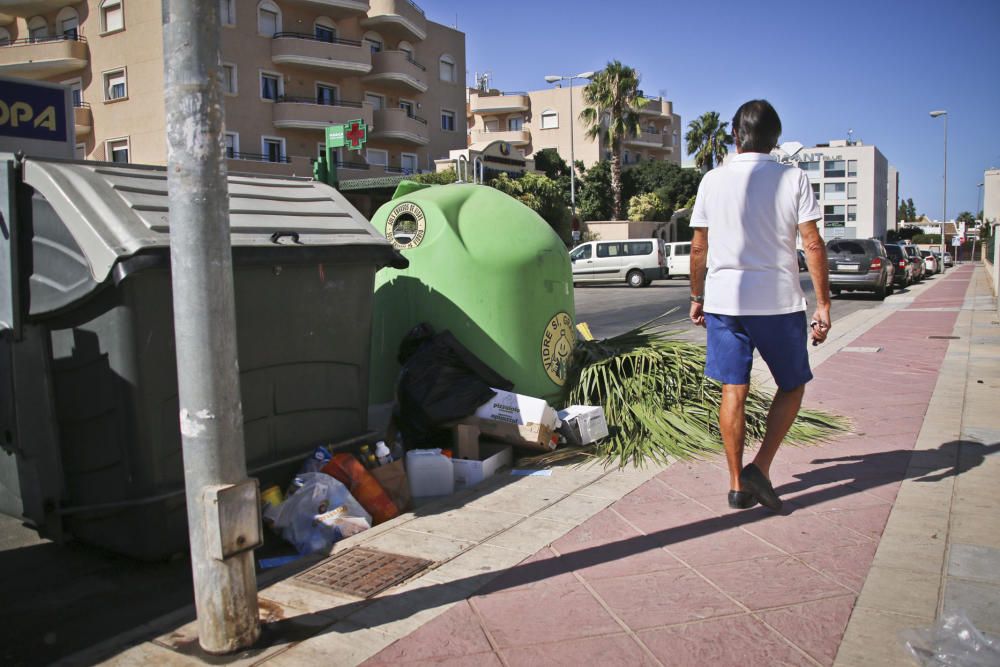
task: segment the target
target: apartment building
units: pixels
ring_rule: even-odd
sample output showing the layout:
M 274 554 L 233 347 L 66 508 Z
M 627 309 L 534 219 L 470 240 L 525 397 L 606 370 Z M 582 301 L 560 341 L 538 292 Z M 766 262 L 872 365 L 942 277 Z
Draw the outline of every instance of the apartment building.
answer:
M 554 87 L 527 92 L 507 92 L 491 89 L 469 89 L 467 110 L 470 146 L 493 141 L 507 142 L 526 157 L 544 149 L 554 149 L 569 163 L 572 136 L 574 157 L 588 167 L 601 160 L 610 158 L 610 147 L 602 140 L 591 140 L 586 137 L 587 128 L 578 117 L 585 106 L 582 86 Z M 661 98 L 653 98 L 639 110 L 641 133 L 624 141 L 622 158 L 625 165 L 633 165 L 644 160 L 662 160 L 681 164 L 681 117 L 673 113 L 672 102 Z
M 984 171 L 983 212 L 984 223 L 989 224 L 1000 222 L 1000 169 L 989 169 Z
M 865 145 L 859 141 L 833 140 L 808 148 L 793 143 L 797 150 L 790 154 L 785 150 L 790 144 L 783 144 L 776 152 L 782 161 L 796 165 L 807 174 L 823 215 L 822 232 L 825 238 L 877 238 L 885 240 L 887 230 L 895 226 L 895 206 L 898 189 L 898 172 L 893 168 L 893 177 L 890 185 L 890 168 L 886 158 L 874 145 Z
M 222 76 L 225 93 L 225 139 L 231 172 L 310 176 L 328 125 L 362 119 L 369 125 L 368 146 L 361 154 L 344 150 L 338 156 L 342 181 L 433 170 L 434 160 L 466 145 L 465 106 L 465 35 L 428 19 L 412 0 L 213 0 L 220 3 Z M 0 6 L 0 75 L 69 84 L 73 91 L 77 157 L 105 161 L 165 164 L 164 59 L 160 0 L 4 0 Z

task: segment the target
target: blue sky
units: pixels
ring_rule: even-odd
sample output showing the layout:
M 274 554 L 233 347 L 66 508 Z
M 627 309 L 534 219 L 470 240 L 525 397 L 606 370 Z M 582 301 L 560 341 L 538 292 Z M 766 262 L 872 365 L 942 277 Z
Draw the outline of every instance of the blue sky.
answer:
M 468 72 L 491 71 L 493 86 L 507 91 L 543 88 L 546 74 L 572 74 L 601 67 L 615 57 L 642 73 L 642 88 L 648 95 L 667 94 L 685 124 L 705 111 L 715 110 L 728 120 L 742 101 L 760 96 L 773 102 L 783 120 L 782 142 L 794 140 L 809 145 L 847 137 L 848 129 L 854 129 L 854 138 L 876 146 L 900 172 L 900 195 L 913 198 L 918 211 L 937 219 L 942 213 L 943 157 L 943 119 L 930 119 L 929 110 L 948 109 L 948 217 L 980 209 L 978 185 L 986 169 L 1000 164 L 1000 0 L 884 0 L 817 2 L 699 0 L 695 2 L 558 0 L 512 1 L 498 4 L 463 0 L 416 0 L 431 19 L 465 31 Z M 532 16 L 531 25 L 517 17 Z

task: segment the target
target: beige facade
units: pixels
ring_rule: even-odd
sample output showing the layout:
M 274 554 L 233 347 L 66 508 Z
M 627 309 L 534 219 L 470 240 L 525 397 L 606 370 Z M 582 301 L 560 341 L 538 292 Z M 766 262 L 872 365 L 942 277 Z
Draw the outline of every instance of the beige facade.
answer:
M 218 0 L 222 19 L 221 56 L 225 94 L 227 145 L 230 171 L 309 176 L 327 125 L 361 119 L 370 125 L 366 152 L 342 151 L 340 179 L 364 178 L 434 169 L 434 161 L 466 145 L 465 92 L 465 34 L 428 20 L 413 0 Z M 0 5 L 0 74 L 71 84 L 78 89 L 75 113 L 78 156 L 98 160 L 126 159 L 133 163 L 164 164 L 166 160 L 162 20 L 159 0 L 4 0 Z
M 1000 169 L 991 169 L 984 172 L 984 191 L 983 195 L 984 199 L 983 215 L 985 224 L 992 224 L 1000 222 Z
M 496 90 L 468 89 L 468 111 L 469 144 L 476 144 L 498 140 L 508 142 L 527 157 L 543 149 L 555 149 L 564 160 L 570 161 L 572 132 L 574 157 L 588 167 L 599 161 L 610 157 L 610 147 L 602 141 L 587 139 L 587 128 L 578 117 L 585 106 L 582 86 L 556 87 L 527 92 L 504 92 Z M 673 113 L 671 101 L 655 98 L 639 110 L 642 132 L 624 142 L 622 159 L 626 165 L 633 165 L 643 160 L 660 160 L 681 164 L 681 117 Z
M 887 230 L 892 228 L 895 218 L 895 207 L 890 218 L 889 211 L 896 198 L 898 172 L 894 176 L 891 186 L 888 161 L 875 146 L 841 140 L 834 140 L 826 144 L 803 148 L 792 155 L 780 155 L 782 159 L 806 171 L 823 214 L 822 233 L 825 238 L 876 238 L 885 240 Z

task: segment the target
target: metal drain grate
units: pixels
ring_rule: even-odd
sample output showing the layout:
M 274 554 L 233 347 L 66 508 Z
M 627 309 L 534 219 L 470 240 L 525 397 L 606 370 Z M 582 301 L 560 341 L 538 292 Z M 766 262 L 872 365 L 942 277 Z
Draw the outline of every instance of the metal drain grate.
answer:
M 407 556 L 383 552 L 368 548 L 356 547 L 340 553 L 295 576 L 296 581 L 364 598 L 370 597 L 405 580 L 432 565 L 433 561 Z
M 948 340 L 957 340 L 961 338 L 958 336 L 944 335 L 929 335 L 927 339 Z

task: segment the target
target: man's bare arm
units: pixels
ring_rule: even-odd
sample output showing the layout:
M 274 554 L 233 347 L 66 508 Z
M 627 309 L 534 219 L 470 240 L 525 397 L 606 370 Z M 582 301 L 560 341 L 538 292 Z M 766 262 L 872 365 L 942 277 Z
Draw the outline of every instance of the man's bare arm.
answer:
M 826 338 L 831 325 L 828 262 L 825 243 L 819 233 L 816 221 L 799 224 L 799 229 L 807 266 L 813 285 L 816 297 L 816 309 L 812 318 L 811 334 L 814 344 L 823 342 Z
M 695 227 L 693 231 L 690 260 L 690 288 L 692 296 L 705 296 L 705 279 L 707 264 L 708 240 L 708 230 L 704 227 Z M 704 326 L 703 303 L 691 303 L 690 318 L 693 323 L 699 326 Z

